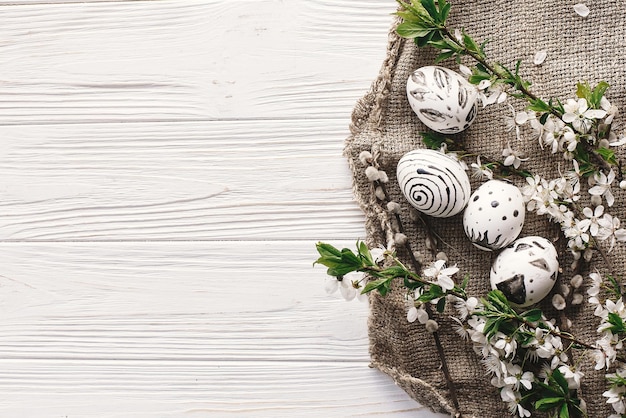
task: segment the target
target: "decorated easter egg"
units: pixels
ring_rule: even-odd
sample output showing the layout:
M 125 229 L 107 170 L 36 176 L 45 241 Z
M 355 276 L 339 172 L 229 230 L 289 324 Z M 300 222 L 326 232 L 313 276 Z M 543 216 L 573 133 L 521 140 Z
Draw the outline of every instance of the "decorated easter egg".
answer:
M 515 240 L 521 232 L 525 218 L 525 207 L 522 195 L 518 188 L 511 183 L 499 180 L 490 180 L 481 185 L 471 196 L 463 217 L 463 224 L 466 235 L 476 247 L 488 251 L 504 248 Z
M 463 210 L 469 199 L 471 191 L 469 179 L 461 164 L 456 159 L 438 151 L 427 149 L 419 149 L 406 153 L 397 164 L 397 178 L 402 192 L 411 205 L 421 212 L 436 217 L 449 217 L 457 214 Z
M 501 252 L 493 263 L 490 274 L 491 288 L 501 290 L 513 306 L 526 307 L 540 301 L 549 294 L 556 281 L 559 267 L 557 252 L 552 243 L 544 238 L 536 236 L 529 236 L 517 240 Z
M 414 71 L 407 80 L 407 95 L 409 103 L 412 109 L 423 123 L 430 128 L 440 133 L 451 134 L 460 132 L 468 128 L 474 120 L 477 113 L 478 90 L 460 75 L 452 70 L 437 66 L 425 66 Z

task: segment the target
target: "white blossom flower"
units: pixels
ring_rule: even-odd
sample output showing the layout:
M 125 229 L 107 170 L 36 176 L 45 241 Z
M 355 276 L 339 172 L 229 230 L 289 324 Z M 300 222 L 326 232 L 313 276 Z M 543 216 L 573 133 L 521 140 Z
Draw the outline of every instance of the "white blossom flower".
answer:
M 610 103 L 608 99 L 604 96 L 601 98 L 600 105 L 601 109 L 605 110 L 607 112 L 607 116 L 604 120 L 605 125 L 606 124 L 611 124 L 615 116 L 619 113 L 619 109 L 615 106 Z
M 477 162 L 471 164 L 472 170 L 472 177 L 480 179 L 486 178 L 492 181 L 493 177 L 493 173 L 491 169 L 485 165 L 482 164 L 480 156 L 477 157 Z
M 588 233 L 589 224 L 577 219 L 574 224 L 567 227 L 563 229 L 564 236 L 569 239 L 569 247 L 573 249 L 580 250 L 585 249 L 589 241 L 590 237 Z
M 471 314 L 475 311 L 479 304 L 478 299 L 474 297 L 470 297 L 465 300 L 459 298 L 455 303 L 455 307 L 459 313 L 460 320 L 464 320 Z
M 626 406 L 624 400 L 626 393 L 626 386 L 618 386 L 617 387 L 613 387 L 607 391 L 603 392 L 603 396 L 608 398 L 607 403 L 611 404 L 616 413 L 621 414 L 626 413 Z
M 516 169 L 518 169 L 523 161 L 527 161 L 529 159 L 520 157 L 521 153 L 519 151 L 515 151 L 511 148 L 509 144 L 502 152 L 502 156 L 505 157 L 503 164 L 506 166 L 512 166 Z
M 597 235 L 597 238 L 602 241 L 609 240 L 609 253 L 613 249 L 616 242 L 626 242 L 626 229 L 620 227 L 620 222 L 619 218 L 613 216 L 607 213 L 606 212 L 598 222 L 601 227 Z
M 593 177 L 595 184 L 592 188 L 588 189 L 590 194 L 604 197 L 609 207 L 611 207 L 614 203 L 614 197 L 611 191 L 611 185 L 616 177 L 615 173 L 612 168 L 609 172 L 608 176 L 603 173 L 604 172 L 595 173 Z
M 460 269 L 455 266 L 449 267 L 445 267 L 445 260 L 437 260 L 429 267 L 424 270 L 424 275 L 430 278 L 436 279 L 437 283 L 445 291 L 454 289 L 455 284 L 451 276 L 457 273 Z
M 452 325 L 453 330 L 465 341 L 469 338 L 468 325 L 467 325 L 460 319 L 455 317 L 451 317 L 454 323 Z
M 517 343 L 516 339 L 501 332 L 499 332 L 491 338 L 495 341 L 492 345 L 497 349 L 503 352 L 505 358 L 509 358 L 514 356 L 516 352 L 517 348 Z
M 568 365 L 561 365 L 558 369 L 563 375 L 566 380 L 567 380 L 569 389 L 580 389 L 580 384 L 581 378 L 584 377 L 584 374 L 576 369 L 574 366 Z
M 340 278 L 330 277 L 326 280 L 325 289 L 328 294 L 332 294 L 339 290 L 342 296 L 346 301 L 350 301 L 356 298 L 361 301 L 364 301 L 368 299 L 367 294 L 362 294 L 361 292 L 366 284 L 362 273 L 353 272 L 345 275 Z
M 583 214 L 588 218 L 583 221 L 588 221 L 589 227 L 589 231 L 592 236 L 597 236 L 600 228 L 599 220 L 602 216 L 604 212 L 604 205 L 599 205 L 593 210 L 587 206 L 583 210 Z
M 490 85 L 486 90 L 479 92 L 479 99 L 484 107 L 495 104 L 500 104 L 506 101 L 507 97 L 507 93 L 499 86 Z
M 618 137 L 612 142 L 609 143 L 609 146 L 616 147 L 618 147 L 626 144 L 626 135 L 623 134 Z
M 521 140 L 520 132 L 520 127 L 524 125 L 529 119 L 529 114 L 526 112 L 516 112 L 513 106 L 509 105 L 511 112 L 512 116 L 505 117 L 505 125 L 508 132 L 515 130 L 517 140 Z
M 521 385 L 528 390 L 530 390 L 532 386 L 534 379 L 534 374 L 529 371 L 524 372 L 519 365 L 509 364 L 507 367 L 509 376 L 504 378 L 504 383 L 512 386 L 514 390 L 519 391 Z
M 568 99 L 564 107 L 565 112 L 562 116 L 562 120 L 567 123 L 570 123 L 575 130 L 581 133 L 587 133 L 591 129 L 594 119 L 600 119 L 606 117 L 606 111 L 599 109 L 590 109 L 586 99 L 581 98 L 577 100 Z

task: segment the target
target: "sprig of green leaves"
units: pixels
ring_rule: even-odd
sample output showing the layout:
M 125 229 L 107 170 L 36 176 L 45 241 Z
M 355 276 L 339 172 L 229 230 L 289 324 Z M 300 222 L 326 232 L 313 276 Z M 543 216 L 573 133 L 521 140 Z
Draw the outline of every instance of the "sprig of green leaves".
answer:
M 385 267 L 380 265 L 374 260 L 370 250 L 364 242 L 358 241 L 356 253 L 349 248 L 338 249 L 330 244 L 318 242 L 316 248 L 320 256 L 314 263 L 326 266 L 328 275 L 341 279 L 347 274 L 353 272 L 362 272 L 367 274 L 372 278 L 365 286 L 361 293 L 369 293 L 377 290 L 383 297 L 391 290 L 392 284 L 396 279 L 401 279 L 404 286 L 410 290 L 423 289 L 418 302 L 428 302 L 441 298 L 442 302 L 438 307 L 442 312 L 445 305 L 445 300 L 444 296 L 448 293 L 466 299 L 465 288 L 467 284 L 467 279 L 460 285 L 455 286 L 452 290 L 445 292 L 440 286 L 427 280 L 403 265 L 394 253 L 386 252 L 387 256 L 393 264 Z

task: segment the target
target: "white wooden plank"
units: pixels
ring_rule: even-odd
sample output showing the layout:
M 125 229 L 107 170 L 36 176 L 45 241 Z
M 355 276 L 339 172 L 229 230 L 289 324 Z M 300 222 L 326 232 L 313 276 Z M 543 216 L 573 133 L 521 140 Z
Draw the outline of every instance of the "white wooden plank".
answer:
M 363 362 L 368 361 L 366 323 L 367 305 L 361 302 L 347 303 L 338 296 L 328 296 L 324 290 L 325 268 L 312 266 L 317 254 L 313 241 L 273 242 L 59 243 L 13 243 L 0 245 L 2 323 L 0 327 L 0 358 L 17 360 L 25 358 L 83 360 L 97 359 L 190 360 L 305 360 L 310 361 L 339 360 Z
M 310 267 L 315 257 L 314 242 L 274 242 L 66 243 L 0 243 L 0 264 L 2 268 L 0 303 L 3 318 L 0 329 L 0 416 L 43 416 L 120 417 L 197 415 L 202 416 L 360 416 L 374 413 L 389 416 L 431 416 L 417 413 L 422 409 L 387 378 L 367 367 L 366 303 L 345 302 L 325 294 L 323 289 L 324 269 Z M 351 243 L 335 242 L 339 246 Z
M 0 124 L 13 124 L 106 121 L 196 120 L 242 118 L 338 117 L 347 120 L 356 99 L 362 95 L 376 75 L 385 52 L 386 34 L 395 4 L 387 0 L 364 1 L 356 7 L 326 0 L 247 0 L 243 1 L 167 0 L 161 1 L 38 4 L 0 7 L 0 75 Z
M 0 128 L 0 179 L 0 240 L 93 240 L 286 239 L 364 238 L 363 216 L 352 198 L 350 171 L 342 154 L 343 140 L 348 134 L 344 120 L 306 120 L 226 121 L 175 123 L 164 123 L 41 125 Z
M 398 418 L 430 418 L 443 416 L 433 414 L 410 399 L 391 383 L 391 379 L 361 364 L 269 362 L 216 363 L 201 361 L 195 362 L 131 361 L 111 363 L 83 361 L 73 362 L 29 361 L 20 363 L 0 361 L 0 389 L 3 393 L 0 403 L 0 415 L 10 417 L 48 418 L 53 417 L 159 418 L 172 417 L 315 417 L 355 417 L 380 416 Z

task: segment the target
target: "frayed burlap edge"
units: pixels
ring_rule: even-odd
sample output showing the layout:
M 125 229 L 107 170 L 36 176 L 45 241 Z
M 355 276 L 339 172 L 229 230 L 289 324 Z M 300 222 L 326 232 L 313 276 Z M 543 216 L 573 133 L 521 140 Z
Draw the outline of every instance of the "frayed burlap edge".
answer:
M 350 156 L 348 151 L 352 146 L 356 136 L 363 132 L 368 127 L 371 133 L 371 150 L 375 160 L 382 142 L 382 136 L 380 130 L 384 116 L 384 109 L 390 93 L 390 86 L 394 68 L 400 55 L 400 51 L 406 40 L 396 34 L 395 29 L 401 20 L 395 19 L 389 32 L 387 54 L 377 78 L 371 85 L 370 90 L 356 103 L 352 113 L 352 121 L 350 127 L 351 135 L 346 139 L 344 154 L 348 161 L 350 170 L 354 173 L 361 169 L 355 165 L 359 164 Z M 411 397 L 435 412 L 446 413 L 453 415 L 457 412 L 454 406 L 448 399 L 447 389 L 444 393 L 427 382 L 395 368 L 388 366 L 377 360 L 371 347 L 369 348 L 372 356 L 370 365 L 391 377 L 395 383 L 405 391 Z M 353 178 L 353 196 L 366 216 L 367 244 L 372 245 L 390 241 L 393 237 L 387 236 L 392 230 L 391 225 L 392 221 L 388 211 L 384 210 L 378 203 L 374 193 L 361 193 Z M 371 316 L 369 324 L 371 329 Z

